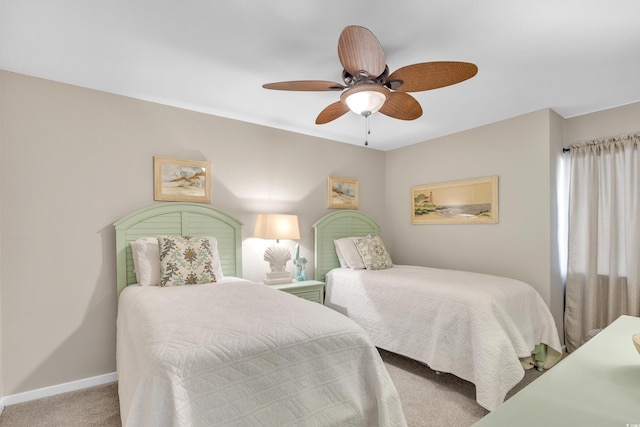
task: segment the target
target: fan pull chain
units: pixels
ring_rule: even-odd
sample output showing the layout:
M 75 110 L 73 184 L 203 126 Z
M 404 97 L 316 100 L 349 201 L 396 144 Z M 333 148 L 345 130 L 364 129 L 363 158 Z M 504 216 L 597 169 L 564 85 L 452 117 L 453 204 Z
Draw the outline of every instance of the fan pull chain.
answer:
M 370 133 L 369 118 L 371 114 L 367 114 L 366 116 L 365 114 L 365 140 L 364 145 L 367 146 L 368 146 L 368 135 L 370 135 Z

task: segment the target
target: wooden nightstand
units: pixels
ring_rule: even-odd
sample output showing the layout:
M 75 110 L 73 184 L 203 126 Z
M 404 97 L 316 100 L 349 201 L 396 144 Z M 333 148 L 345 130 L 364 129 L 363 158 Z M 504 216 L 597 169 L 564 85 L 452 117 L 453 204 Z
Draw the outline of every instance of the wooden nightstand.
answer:
M 304 299 L 322 304 L 324 300 L 324 289 L 325 283 L 320 281 L 310 280 L 302 281 L 283 284 L 267 285 L 271 287 L 297 296 Z

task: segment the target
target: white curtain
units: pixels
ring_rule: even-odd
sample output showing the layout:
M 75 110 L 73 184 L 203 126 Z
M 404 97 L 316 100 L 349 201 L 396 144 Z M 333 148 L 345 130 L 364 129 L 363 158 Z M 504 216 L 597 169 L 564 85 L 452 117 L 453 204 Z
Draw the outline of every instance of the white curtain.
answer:
M 640 214 L 639 193 L 640 189 L 639 170 L 640 165 L 639 148 L 640 134 L 578 144 L 570 148 L 569 219 L 569 240 L 565 311 L 565 336 L 568 352 L 573 351 L 582 344 L 597 330 L 605 327 L 622 314 L 640 316 Z

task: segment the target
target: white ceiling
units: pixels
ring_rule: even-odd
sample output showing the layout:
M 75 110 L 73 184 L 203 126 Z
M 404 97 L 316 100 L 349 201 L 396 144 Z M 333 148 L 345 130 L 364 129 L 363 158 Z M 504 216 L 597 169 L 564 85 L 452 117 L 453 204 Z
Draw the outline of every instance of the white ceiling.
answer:
M 325 106 L 339 99 L 339 93 L 271 91 L 260 87 L 267 82 L 313 79 L 341 82 L 341 67 L 337 55 L 337 40 L 345 25 L 364 25 L 376 35 L 384 49 L 390 71 L 409 64 L 431 61 L 463 61 L 475 63 L 480 70 L 474 78 L 453 86 L 414 94 L 423 107 L 424 115 L 415 121 L 394 120 L 378 113 L 371 117 L 369 143 L 372 149 L 389 150 L 549 107 L 565 118 L 640 101 L 640 1 L 628 0 L 345 0 L 0 0 L 0 65 L 2 69 L 315 136 L 361 145 L 365 138 L 365 119 L 352 113 L 324 125 L 315 125 L 315 118 Z

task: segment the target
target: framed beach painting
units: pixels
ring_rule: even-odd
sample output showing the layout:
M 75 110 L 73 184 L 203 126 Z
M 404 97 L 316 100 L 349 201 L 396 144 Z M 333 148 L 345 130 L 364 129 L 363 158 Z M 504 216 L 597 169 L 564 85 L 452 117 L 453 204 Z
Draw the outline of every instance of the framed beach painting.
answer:
M 210 203 L 211 199 L 211 167 L 209 162 L 179 159 L 158 156 L 154 156 L 154 200 L 165 201 L 180 201 Z
M 345 209 L 358 209 L 358 179 L 353 179 L 328 176 L 328 187 L 327 191 L 328 197 L 328 208 Z
M 498 223 L 498 176 L 479 178 L 415 186 L 411 187 L 411 224 L 465 224 Z

